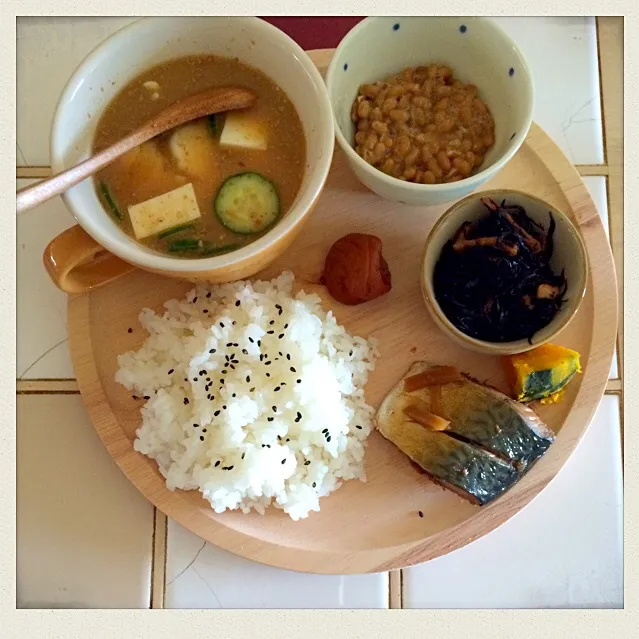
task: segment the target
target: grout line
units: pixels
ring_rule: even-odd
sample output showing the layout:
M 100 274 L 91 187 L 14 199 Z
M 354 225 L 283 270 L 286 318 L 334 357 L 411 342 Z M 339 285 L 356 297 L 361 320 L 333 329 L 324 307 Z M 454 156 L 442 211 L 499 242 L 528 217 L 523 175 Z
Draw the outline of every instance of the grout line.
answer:
M 30 179 L 47 178 L 51 176 L 51 168 L 47 166 L 29 167 L 23 166 L 16 166 L 16 179 Z
M 166 544 L 167 522 L 166 515 L 156 508 L 154 508 L 153 544 L 152 549 L 151 596 L 150 607 L 154 609 L 164 608 L 165 587 L 166 577 Z
M 76 381 L 72 379 L 30 379 L 26 380 L 18 379 L 16 382 L 16 390 L 18 394 L 45 394 L 58 393 L 77 394 L 79 391 Z
M 582 165 L 578 164 L 574 164 L 575 167 L 581 176 L 607 176 L 609 173 L 609 167 L 605 164 L 598 165 L 594 164 L 584 164 Z
M 401 577 L 400 570 L 393 570 L 388 573 L 389 577 L 389 609 L 400 609 L 402 597 L 401 594 Z

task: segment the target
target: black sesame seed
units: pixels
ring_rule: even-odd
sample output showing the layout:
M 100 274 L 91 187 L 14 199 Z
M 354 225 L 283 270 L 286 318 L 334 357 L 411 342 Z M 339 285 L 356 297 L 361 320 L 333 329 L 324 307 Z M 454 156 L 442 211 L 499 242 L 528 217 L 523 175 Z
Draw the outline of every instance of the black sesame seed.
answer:
M 225 375 L 228 373 L 228 369 L 224 369 L 220 372 Z
M 249 354 L 247 353 L 249 352 L 245 349 L 242 349 L 242 353 L 245 355 Z
M 290 442 L 290 438 L 287 438 L 286 441 L 287 443 Z
M 220 322 L 220 326 L 221 328 L 225 328 L 225 326 L 223 322 Z
M 240 345 L 237 343 L 233 343 L 234 348 L 235 347 L 237 347 Z M 233 353 L 232 357 L 234 355 Z
M 277 304 L 276 303 L 275 308 L 280 309 L 282 308 L 281 305 Z
M 289 362 L 291 359 L 291 358 L 290 354 L 288 354 L 287 353 L 286 358 Z
M 139 399 L 138 396 L 134 395 L 132 395 L 132 399 L 136 400 Z
M 132 328 L 128 328 L 128 333 L 132 333 L 133 331 L 133 329 Z
M 210 349 L 209 352 L 210 354 L 214 354 L 216 351 L 216 349 Z
M 250 343 L 254 343 L 254 341 L 252 337 L 250 337 L 248 338 Z
M 274 334 L 275 331 L 273 330 L 268 330 L 266 334 L 270 335 Z
M 199 370 L 199 375 L 202 376 L 206 375 L 207 371 L 205 370 L 201 370 L 200 372 Z
M 238 300 L 235 302 L 235 306 L 238 307 L 240 306 L 240 300 Z
M 232 396 L 232 398 L 235 398 L 236 397 L 236 393 L 233 393 Z
M 280 386 L 276 386 L 274 389 L 274 392 L 278 392 L 280 390 Z
M 329 442 L 331 441 L 331 436 L 329 436 L 331 435 L 327 436 L 326 441 Z
M 274 418 L 273 417 L 269 417 L 268 416 L 267 421 L 270 422 L 274 421 Z
M 418 510 L 418 514 L 420 518 L 423 518 L 424 517 L 424 513 L 420 510 L 419 512 Z
M 206 294 L 206 298 L 209 299 L 210 299 L 211 296 L 211 292 L 209 292 Z
M 299 384 L 303 381 L 300 379 L 298 379 L 295 381 Z
M 267 446 L 264 444 L 262 444 L 262 448 L 265 448 Z
M 213 395 L 210 396 L 210 401 L 214 401 L 215 400 L 215 396 Z
M 220 460 L 217 460 L 214 465 L 214 467 L 218 467 L 220 464 L 221 463 Z
M 284 329 L 287 329 L 289 325 L 287 322 L 284 326 Z
M 198 299 L 197 295 L 196 297 L 193 298 L 192 303 L 196 303 Z
M 263 360 L 264 355 L 262 354 L 261 353 L 259 358 L 261 363 Z
M 248 374 L 246 378 L 246 383 L 250 383 L 250 377 Z
M 286 463 L 286 459 L 283 459 L 281 462 L 282 466 L 283 465 Z
M 214 413 L 214 416 L 217 417 L 220 413 L 221 411 L 220 410 L 216 410 Z
M 200 440 L 203 441 L 204 441 L 205 437 L 204 439 L 204 436 L 200 436 Z
M 174 373 L 174 369 L 173 368 L 169 369 L 169 370 L 167 374 L 170 375 Z
M 258 347 L 261 347 L 261 340 L 258 340 L 257 343 Z
M 280 306 L 279 312 L 278 310 L 278 315 L 281 316 L 283 312 L 282 308 Z
M 202 312 L 206 314 L 207 313 L 209 312 L 208 309 L 203 309 Z
M 229 348 L 233 346 L 233 343 L 230 342 L 226 344 L 226 347 Z M 228 357 L 227 358 L 228 360 Z
M 255 387 L 251 387 L 249 390 L 250 393 L 254 392 L 256 390 Z
M 229 466 L 225 469 L 229 471 L 233 469 L 235 467 L 232 465 L 230 466 Z
M 222 409 L 225 410 L 227 409 L 227 406 L 225 405 L 223 405 Z
M 296 369 L 292 366 L 291 365 L 290 370 L 291 372 L 295 373 L 296 371 Z
M 237 322 L 236 321 L 232 321 L 232 325 L 236 325 Z
M 269 325 L 273 325 L 275 322 L 276 321 L 273 320 L 269 321 Z
M 349 352 L 349 356 L 352 356 L 353 355 L 353 351 L 351 349 Z
M 145 400 L 149 400 L 150 398 L 150 396 L 146 395 L 144 397 Z
M 267 375 L 265 376 L 270 378 L 271 374 L 270 376 L 270 373 L 267 372 L 266 374 Z
M 314 482 L 313 481 L 312 487 L 315 488 L 316 487 L 316 483 Z
M 265 362 L 266 367 L 267 366 L 271 364 L 272 363 L 269 359 L 269 361 Z
M 296 417 L 295 422 L 299 422 L 302 418 L 302 414 L 298 411 Z
M 211 382 L 211 378 L 209 377 L 207 377 L 206 380 L 207 382 Z
M 322 433 L 328 433 L 328 428 L 326 428 L 322 430 Z
M 194 428 L 198 428 L 199 426 L 199 424 L 195 423 L 193 425 Z
M 311 461 L 310 460 L 306 460 L 304 463 L 305 466 L 307 466 L 311 464 Z
M 242 453 L 241 459 L 243 460 L 245 457 L 245 453 Z
M 193 379 L 194 382 L 197 382 L 198 380 L 197 376 L 196 378 L 195 376 Z
M 220 380 L 220 384 L 223 385 L 224 385 L 224 380 L 222 377 Z
M 205 429 L 202 429 L 202 432 L 205 433 L 207 432 L 207 429 L 203 428 Z
M 277 412 L 277 408 L 274 404 L 272 407 L 273 412 Z
M 282 333 L 278 336 L 278 339 L 282 339 L 285 335 L 286 334 Z
M 184 378 L 184 382 L 188 382 L 188 379 L 186 378 Z
M 356 425 L 356 428 L 361 430 L 362 428 L 362 426 L 360 425 Z

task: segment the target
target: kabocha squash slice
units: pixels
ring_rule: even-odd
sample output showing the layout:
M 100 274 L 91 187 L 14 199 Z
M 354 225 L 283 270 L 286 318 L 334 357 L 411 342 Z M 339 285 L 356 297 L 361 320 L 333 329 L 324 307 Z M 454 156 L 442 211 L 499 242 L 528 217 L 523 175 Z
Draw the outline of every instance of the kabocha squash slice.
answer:
M 535 400 L 541 400 L 545 403 L 551 403 L 560 399 L 566 386 L 581 370 L 579 353 L 562 346 L 551 344 L 544 344 L 530 351 L 507 357 L 506 361 L 513 386 L 513 397 L 520 402 L 529 402 Z

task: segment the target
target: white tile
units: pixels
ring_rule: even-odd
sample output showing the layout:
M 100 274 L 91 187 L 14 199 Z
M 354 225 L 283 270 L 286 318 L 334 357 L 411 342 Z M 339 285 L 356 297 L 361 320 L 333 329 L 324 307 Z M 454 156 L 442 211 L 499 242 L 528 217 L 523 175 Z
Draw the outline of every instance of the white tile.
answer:
M 312 609 L 329 608 L 357 609 L 366 608 L 387 608 L 389 599 L 387 573 L 365 575 L 339 576 L 302 574 L 262 565 L 231 554 L 205 542 L 173 521 L 169 519 L 167 554 L 165 608 L 308 608 Z
M 605 396 L 591 425 L 574 454 L 550 485 L 525 509 L 492 533 L 465 547 L 448 555 L 404 571 L 404 607 L 415 608 L 558 608 L 623 607 L 623 511 L 619 403 L 615 396 Z
M 56 288 L 46 273 L 42 259 L 44 249 L 55 236 L 73 224 L 74 220 L 61 199 L 58 197 L 42 205 L 18 216 L 16 233 L 17 249 L 17 366 L 16 377 L 26 379 L 49 378 L 74 378 L 74 373 L 69 353 L 66 320 L 67 295 Z M 18 189 L 34 181 L 18 180 Z
M 77 395 L 20 395 L 17 404 L 17 608 L 142 608 L 150 606 L 150 591 L 153 508 L 127 480 L 103 447 Z
M 587 187 L 601 217 L 606 233 L 609 239 L 609 224 L 607 194 L 607 179 L 603 176 L 587 176 L 582 179 Z M 619 378 L 617 360 L 617 350 L 615 350 L 609 376 L 611 380 Z
M 535 101 L 534 119 L 554 140 L 564 151 L 573 164 L 598 164 L 604 162 L 596 29 L 595 19 L 591 17 L 500 17 L 496 19 L 521 49 L 529 64 L 534 80 L 536 94 Z
M 529 61 L 534 77 L 536 92 L 535 119 L 560 145 L 573 163 L 602 163 L 603 151 L 595 23 L 594 18 L 568 17 L 527 17 L 505 18 L 495 18 L 516 41 Z M 106 37 L 122 26 L 131 22 L 131 18 L 95 18 L 87 17 L 53 18 L 19 18 L 17 26 L 17 93 L 18 115 L 17 120 L 18 142 L 29 165 L 48 165 L 48 139 L 52 115 L 59 96 L 69 77 L 84 57 Z
M 27 164 L 32 166 L 49 165 L 49 133 L 55 106 L 66 83 L 79 64 L 104 39 L 123 26 L 132 22 L 135 18 L 93 17 L 20 17 L 17 21 L 17 139 Z

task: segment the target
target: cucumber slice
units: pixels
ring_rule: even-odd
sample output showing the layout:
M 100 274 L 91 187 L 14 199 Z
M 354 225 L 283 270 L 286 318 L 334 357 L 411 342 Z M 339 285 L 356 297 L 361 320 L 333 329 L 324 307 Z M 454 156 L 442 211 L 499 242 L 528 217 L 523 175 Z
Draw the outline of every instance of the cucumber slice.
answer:
M 232 176 L 225 181 L 219 191 L 214 204 L 215 212 L 221 223 L 230 230 L 240 234 L 251 234 L 260 232 L 273 225 L 279 216 L 280 210 L 279 196 L 274 185 L 260 174 L 253 172 L 246 172 Z

